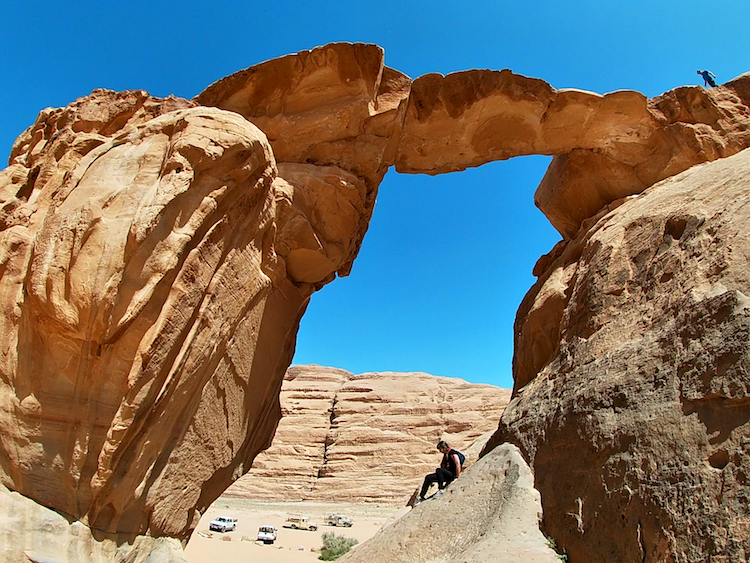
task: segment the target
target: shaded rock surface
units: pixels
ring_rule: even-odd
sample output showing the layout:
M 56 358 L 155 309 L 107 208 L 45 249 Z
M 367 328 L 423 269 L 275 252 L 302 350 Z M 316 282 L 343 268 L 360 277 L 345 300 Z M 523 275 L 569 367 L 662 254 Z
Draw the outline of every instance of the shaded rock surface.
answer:
M 356 563 L 389 561 L 395 563 L 420 563 L 434 561 L 444 563 L 557 563 L 559 559 L 539 529 L 541 506 L 539 494 L 534 488 L 533 475 L 516 447 L 509 444 L 502 444 L 478 461 L 449 486 L 442 497 L 425 501 L 342 558 L 341 562 Z
M 750 554 L 750 450 L 750 240 L 746 234 L 750 218 L 750 149 L 731 157 L 700 166 L 657 184 L 636 197 L 626 199 L 612 210 L 604 210 L 572 239 L 538 263 L 540 278 L 520 306 L 516 323 L 515 394 L 486 450 L 503 441 L 515 442 L 530 461 L 544 505 L 544 530 L 569 552 L 572 561 L 745 561 Z
M 250 471 L 230 487 L 224 494 L 269 500 L 404 503 L 423 478 L 439 464 L 440 456 L 435 447 L 438 440 L 444 439 L 467 455 L 467 466 L 475 461 L 510 398 L 510 390 L 421 373 L 370 373 L 355 375 L 344 370 L 319 366 L 291 366 L 287 372 L 280 394 L 282 417 L 270 448 L 257 456 Z
M 83 561 L 125 561 L 129 563 L 164 563 L 175 562 L 186 563 L 181 542 L 175 538 L 139 536 L 125 543 L 117 541 L 110 537 L 95 538 L 80 521 L 71 522 L 58 512 L 45 507 L 18 493 L 12 492 L 0 485 L 0 560 L 5 562 L 20 561 L 27 563 L 75 563 Z

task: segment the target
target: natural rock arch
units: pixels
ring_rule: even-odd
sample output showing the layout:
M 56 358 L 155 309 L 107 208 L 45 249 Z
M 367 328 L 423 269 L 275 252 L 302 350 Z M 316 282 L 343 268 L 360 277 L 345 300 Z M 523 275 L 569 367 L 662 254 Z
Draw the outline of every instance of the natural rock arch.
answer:
M 568 242 L 585 222 L 612 203 L 695 164 L 736 153 L 748 145 L 748 78 L 739 79 L 720 89 L 681 88 L 650 101 L 634 91 L 600 95 L 577 91 L 556 91 L 544 82 L 503 71 L 478 70 L 411 79 L 383 64 L 383 50 L 371 44 L 332 44 L 257 65 L 217 82 L 193 100 L 151 98 L 147 93 L 97 91 L 63 109 L 45 110 L 13 146 L 9 167 L 0 173 L 3 215 L 0 335 L 4 352 L 0 369 L 0 480 L 4 486 L 95 531 L 94 548 L 109 557 L 138 557 L 152 549 L 181 550 L 169 538 L 185 543 L 203 510 L 251 465 L 253 457 L 270 443 L 279 415 L 277 399 L 283 373 L 291 360 L 299 320 L 313 291 L 350 270 L 372 214 L 378 184 L 392 164 L 400 172 L 437 174 L 523 154 L 555 155 L 534 200 Z M 513 366 L 517 392 L 547 364 L 554 350 L 555 335 L 543 320 L 526 324 Z M 70 531 L 58 537 L 59 546 L 80 543 Z M 16 535 L 19 544 L 41 531 L 28 528 Z M 5 507 L 21 501 L 18 496 L 4 495 Z M 540 276 L 549 262 L 539 262 Z

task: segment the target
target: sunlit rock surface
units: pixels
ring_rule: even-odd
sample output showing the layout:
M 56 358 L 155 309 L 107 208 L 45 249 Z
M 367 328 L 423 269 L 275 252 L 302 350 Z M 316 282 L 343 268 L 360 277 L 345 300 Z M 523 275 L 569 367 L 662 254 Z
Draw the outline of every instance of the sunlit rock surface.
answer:
M 264 133 L 237 114 L 176 99 L 156 100 L 141 92 L 118 93 L 99 91 L 67 108 L 42 112 L 36 124 L 17 141 L 10 166 L 0 174 L 4 228 L 0 234 L 3 350 L 0 419 L 3 451 L 0 476 L 4 485 L 118 542 L 137 536 L 187 538 L 208 505 L 248 468 L 256 454 L 269 445 L 280 414 L 278 395 L 284 371 L 291 360 L 298 321 L 314 288 L 332 279 L 336 270 L 354 258 L 368 214 L 363 181 L 343 170 L 297 164 L 277 165 Z
M 535 203 L 565 239 L 574 237 L 582 222 L 613 201 L 642 191 L 658 181 L 683 171 L 696 164 L 732 155 L 750 145 L 750 75 L 744 75 L 719 88 L 681 87 L 650 100 L 636 91 L 619 91 L 603 95 L 576 90 L 556 90 L 544 81 L 515 74 L 510 71 L 471 70 L 447 75 L 430 74 L 417 78 L 413 83 L 396 160 L 396 171 L 438 174 L 522 155 L 541 154 L 556 156 L 535 195 Z
M 486 451 L 505 440 L 517 443 L 534 470 L 544 509 L 544 530 L 577 561 L 745 561 L 750 553 L 750 487 L 747 480 L 750 473 L 750 262 L 750 149 L 731 157 L 699 166 L 657 184 L 591 221 L 572 242 L 563 243 L 538 265 L 540 279 L 525 298 L 516 320 L 515 395 Z
M 539 494 L 535 488 L 533 475 L 517 448 L 509 444 L 503 444 L 471 466 L 447 488 L 443 497 L 426 500 L 397 521 L 382 529 L 373 537 L 342 558 L 341 562 L 354 563 L 388 562 L 399 563 L 421 563 L 429 561 L 439 561 L 445 563 L 556 563 L 560 561 L 539 529 L 541 510 Z
M 510 398 L 510 390 L 422 373 L 370 373 L 355 375 L 344 370 L 320 366 L 291 366 L 286 374 L 280 397 L 283 416 L 277 429 L 272 446 L 256 458 L 250 471 L 226 491 L 227 495 L 269 500 L 359 502 L 371 502 L 404 504 L 426 473 L 433 472 L 441 459 L 435 446 L 442 438 L 467 455 L 467 467 L 475 460 L 498 421 Z

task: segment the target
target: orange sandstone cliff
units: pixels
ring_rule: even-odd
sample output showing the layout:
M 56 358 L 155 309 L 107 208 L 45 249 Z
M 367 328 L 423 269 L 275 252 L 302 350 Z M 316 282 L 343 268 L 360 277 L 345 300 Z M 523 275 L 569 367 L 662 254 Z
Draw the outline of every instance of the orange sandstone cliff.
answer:
M 442 438 L 466 454 L 466 467 L 476 460 L 510 399 L 510 391 L 490 385 L 468 383 L 460 379 L 434 376 L 424 373 L 368 373 L 356 375 L 340 369 L 312 365 L 289 367 L 280 394 L 282 416 L 271 447 L 256 457 L 251 470 L 228 489 L 225 495 L 265 500 L 359 502 L 373 502 L 403 505 L 426 474 L 432 472 L 439 459 L 435 444 Z

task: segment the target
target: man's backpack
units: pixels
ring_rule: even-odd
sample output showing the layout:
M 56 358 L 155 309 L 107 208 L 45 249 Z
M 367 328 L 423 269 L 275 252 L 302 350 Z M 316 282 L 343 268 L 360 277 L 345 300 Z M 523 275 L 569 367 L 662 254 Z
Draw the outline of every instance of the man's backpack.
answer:
M 463 467 L 465 460 L 466 459 L 464 454 L 459 451 L 454 449 L 453 451 L 458 457 L 459 458 L 461 467 Z

